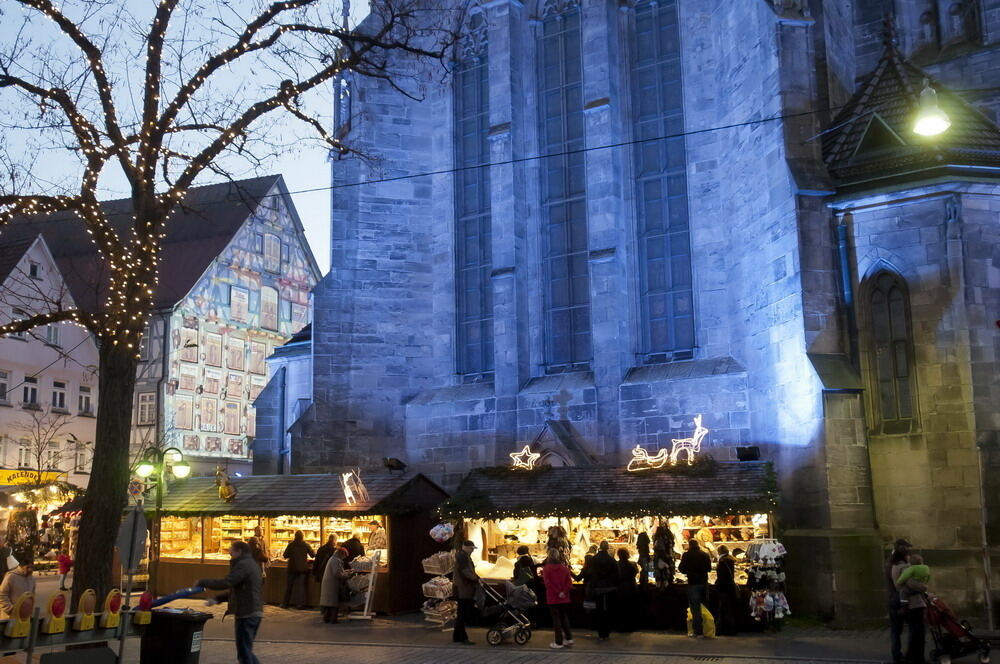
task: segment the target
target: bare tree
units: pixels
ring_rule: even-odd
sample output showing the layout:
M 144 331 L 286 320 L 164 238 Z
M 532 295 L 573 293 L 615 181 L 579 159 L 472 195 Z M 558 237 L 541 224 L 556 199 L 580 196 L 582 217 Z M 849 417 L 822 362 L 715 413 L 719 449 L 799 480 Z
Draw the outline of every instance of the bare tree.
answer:
M 72 422 L 72 416 L 67 413 L 56 411 L 51 408 L 26 409 L 29 420 L 11 425 L 11 430 L 19 433 L 18 439 L 21 447 L 27 450 L 27 459 L 19 459 L 19 466 L 33 473 L 35 478 L 31 485 L 37 487 L 43 486 L 46 472 L 59 470 L 67 458 L 74 464 L 77 451 L 89 447 L 91 443 L 73 439 L 60 444 L 57 439 L 65 437 L 66 429 Z M 27 460 L 27 465 L 22 465 Z
M 349 26 L 332 0 L 289 0 L 267 3 L 256 0 L 160 0 L 157 4 L 91 0 L 0 0 L 4 30 L 0 42 L 0 132 L 23 137 L 0 148 L 0 229 L 20 215 L 71 213 L 85 226 L 103 262 L 102 304 L 98 310 L 71 308 L 39 313 L 0 326 L 0 334 L 19 332 L 58 321 L 71 321 L 90 329 L 100 345 L 100 379 L 95 452 L 80 531 L 75 589 L 93 587 L 100 595 L 110 588 L 112 549 L 129 482 L 129 436 L 139 344 L 153 302 L 163 238 L 170 232 L 170 215 L 184 205 L 187 191 L 207 174 L 234 178 L 238 168 L 254 169 L 284 145 L 279 117 L 296 120 L 333 150 L 355 152 L 307 110 L 306 97 L 346 74 L 376 78 L 410 95 L 419 95 L 418 81 L 398 65 L 401 56 L 441 60 L 451 43 L 455 17 L 428 10 L 415 0 L 373 0 L 371 15 L 358 28 Z M 114 219 L 98 200 L 99 183 L 115 176 L 125 183 L 131 203 L 131 219 Z M 53 178 L 44 162 L 53 153 L 75 164 L 73 177 Z

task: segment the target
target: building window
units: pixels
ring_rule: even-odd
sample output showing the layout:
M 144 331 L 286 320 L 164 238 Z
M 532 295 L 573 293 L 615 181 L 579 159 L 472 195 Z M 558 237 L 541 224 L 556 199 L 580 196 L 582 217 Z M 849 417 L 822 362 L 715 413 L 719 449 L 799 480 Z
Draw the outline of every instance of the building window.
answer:
M 74 452 L 74 456 L 73 471 L 79 473 L 86 473 L 88 465 L 88 456 L 87 449 L 82 446 L 77 446 Z
M 78 411 L 79 415 L 93 415 L 93 408 L 91 387 L 87 386 L 82 386 L 79 388 Z
M 58 325 L 54 324 L 46 325 L 46 344 L 53 346 L 60 347 L 60 329 Z
M 35 262 L 29 261 L 28 276 L 33 279 L 41 279 L 41 265 Z
M 156 392 L 148 392 L 138 394 L 137 421 L 137 425 L 151 425 L 155 424 L 156 418 Z
M 877 416 L 875 420 L 879 425 L 880 433 L 893 434 L 910 432 L 915 421 L 915 391 L 913 385 L 913 355 L 908 294 L 904 280 L 898 275 L 888 272 L 881 272 L 871 279 L 868 299 L 870 348 L 869 364 L 871 401 Z
M 9 404 L 10 375 L 10 372 L 6 371 L 0 370 L 0 403 Z
M 255 254 L 263 255 L 264 251 L 263 234 L 261 233 L 254 233 L 254 240 Z
M 66 410 L 66 382 L 54 381 L 52 393 L 51 408 L 55 410 L 64 411 Z
M 548 2 L 545 8 L 538 45 L 540 129 L 541 153 L 552 155 L 541 161 L 542 242 L 547 286 L 545 296 L 545 361 L 548 372 L 555 372 L 587 368 L 592 357 L 585 174 L 584 143 L 584 127 L 582 79 L 581 13 L 577 2 Z
M 12 311 L 12 322 L 16 322 L 25 320 L 29 318 L 28 313 L 22 309 L 14 308 Z M 16 332 L 9 334 L 10 337 L 20 339 L 26 339 L 26 332 L 22 331 L 20 332 Z
M 679 33 L 676 1 L 643 0 L 635 8 L 635 34 L 632 40 L 632 80 L 634 107 L 633 128 L 636 142 L 634 149 L 641 309 L 643 329 L 641 334 L 643 357 L 648 361 L 691 358 L 694 342 L 693 302 L 684 137 L 678 135 L 684 131 Z
M 46 450 L 45 461 L 45 468 L 49 470 L 58 470 L 61 459 L 61 454 L 57 443 L 53 441 L 50 441 Z
M 140 348 L 139 357 L 140 361 L 148 361 L 150 358 L 150 341 L 149 336 L 151 331 L 151 327 L 148 323 L 144 328 L 141 340 L 140 341 Z
M 493 310 L 490 277 L 492 266 L 490 181 L 489 162 L 489 81 L 485 19 L 481 11 L 471 15 L 463 44 L 462 58 L 454 73 L 456 163 L 459 169 L 455 175 L 456 235 L 456 291 L 458 372 L 471 381 L 492 373 L 494 367 L 493 348 Z
M 38 406 L 38 381 L 36 377 L 30 376 L 26 376 L 23 382 L 22 395 L 22 407 L 37 408 Z
M 31 468 L 33 460 L 29 441 L 21 439 L 18 451 L 18 468 Z
M 896 8 L 895 15 L 898 19 L 903 38 L 910 56 L 924 60 L 945 55 L 956 46 L 980 42 L 982 37 L 979 0 L 896 0 Z

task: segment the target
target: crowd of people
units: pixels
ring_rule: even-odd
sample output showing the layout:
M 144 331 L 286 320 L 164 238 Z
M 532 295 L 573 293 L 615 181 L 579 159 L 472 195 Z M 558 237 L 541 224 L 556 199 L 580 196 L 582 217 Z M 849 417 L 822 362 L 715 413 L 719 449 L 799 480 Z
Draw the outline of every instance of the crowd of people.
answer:
M 546 546 L 548 552 L 543 563 L 537 563 L 526 545 L 518 548 L 511 581 L 518 585 L 527 584 L 547 605 L 554 629 L 553 649 L 570 647 L 574 644 L 569 609 L 573 581 L 582 581 L 584 599 L 583 606 L 592 616 L 599 641 L 608 641 L 613 629 L 630 632 L 637 622 L 635 614 L 641 585 L 649 584 L 649 569 L 653 570 L 655 582 L 662 587 L 672 584 L 675 572 L 674 537 L 666 527 L 657 528 L 652 539 L 643 533 L 638 538 L 638 561 L 633 561 L 627 547 L 612 551 L 612 543 L 606 540 L 590 548 L 578 573 L 572 571 L 569 564 L 570 546 L 565 530 L 558 525 L 549 530 Z M 707 610 L 709 601 L 709 574 L 712 568 L 712 559 L 695 538 L 691 538 L 676 570 L 687 576 L 687 596 L 692 618 L 693 637 L 703 637 L 702 610 Z M 455 556 L 454 585 L 458 607 L 453 639 L 457 643 L 471 645 L 466 628 L 475 611 L 475 597 L 479 581 L 472 558 L 477 545 L 467 539 Z M 714 592 L 718 599 L 717 615 L 718 634 L 736 634 L 738 591 L 735 579 L 735 560 L 725 546 L 720 546 Z

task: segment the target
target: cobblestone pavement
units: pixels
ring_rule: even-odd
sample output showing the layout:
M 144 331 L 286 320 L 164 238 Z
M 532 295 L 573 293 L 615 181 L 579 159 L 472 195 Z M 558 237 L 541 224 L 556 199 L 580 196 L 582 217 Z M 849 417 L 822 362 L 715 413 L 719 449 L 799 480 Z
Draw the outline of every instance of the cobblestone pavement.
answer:
M 484 645 L 468 647 L 426 647 L 398 645 L 389 646 L 377 645 L 313 643 L 259 642 L 255 651 L 262 664 L 293 661 L 297 664 L 327 664 L 332 661 L 346 661 L 352 664 L 583 664 L 593 662 L 596 658 L 617 664 L 791 664 L 856 664 L 862 662 L 869 664 L 874 660 L 813 659 L 712 656 L 708 644 L 705 655 L 647 655 L 616 651 L 613 647 L 603 648 L 590 647 L 551 652 L 548 648 L 504 646 L 494 648 Z M 231 641 L 205 640 L 200 660 L 204 664 L 228 664 L 235 661 L 235 651 Z M 129 664 L 137 664 L 137 657 L 127 658 Z

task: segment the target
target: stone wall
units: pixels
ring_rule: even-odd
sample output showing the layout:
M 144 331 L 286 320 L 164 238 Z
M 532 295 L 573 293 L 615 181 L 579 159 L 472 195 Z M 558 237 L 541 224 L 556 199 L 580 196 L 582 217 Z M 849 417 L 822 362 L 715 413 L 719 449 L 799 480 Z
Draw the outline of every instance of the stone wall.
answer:
M 906 536 L 942 571 L 935 579 L 936 588 L 948 588 L 949 600 L 966 607 L 983 602 L 982 545 L 982 511 L 977 440 L 996 440 L 996 424 L 992 413 L 977 419 L 976 404 L 996 403 L 996 338 L 994 322 L 986 320 L 984 304 L 997 298 L 997 275 L 992 252 L 979 242 L 995 232 L 997 218 L 991 190 L 953 184 L 858 198 L 838 204 L 849 213 L 861 282 L 881 270 L 895 271 L 906 280 L 909 289 L 915 366 L 916 426 L 912 433 L 893 435 L 869 432 L 876 515 L 883 541 Z M 870 385 L 869 339 L 866 334 L 865 302 L 859 300 L 862 366 Z M 964 221 L 971 203 L 973 222 Z

